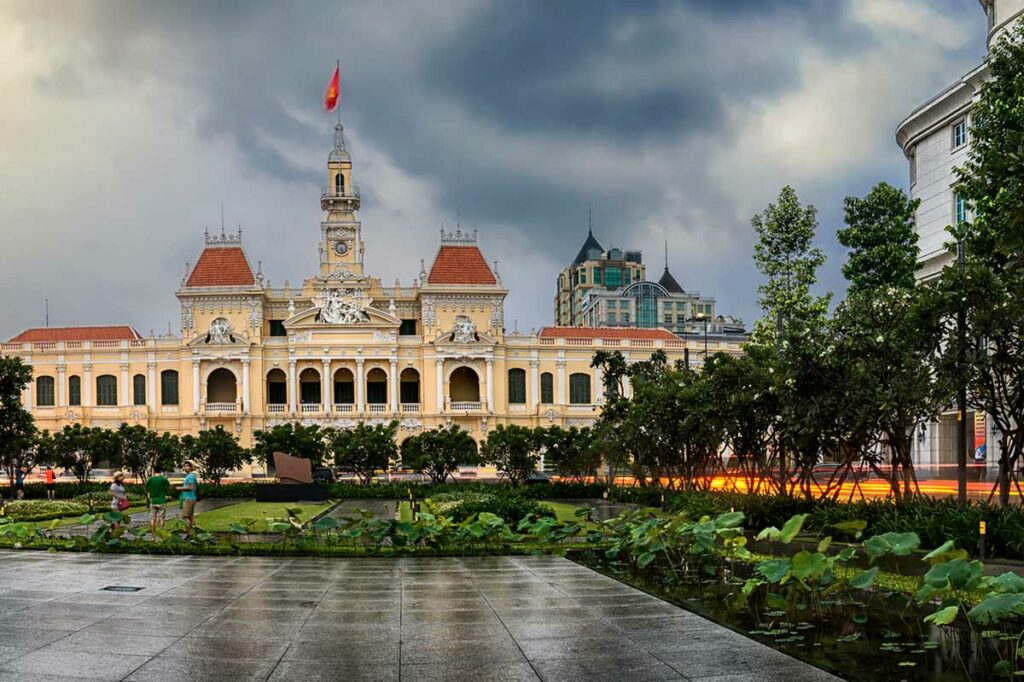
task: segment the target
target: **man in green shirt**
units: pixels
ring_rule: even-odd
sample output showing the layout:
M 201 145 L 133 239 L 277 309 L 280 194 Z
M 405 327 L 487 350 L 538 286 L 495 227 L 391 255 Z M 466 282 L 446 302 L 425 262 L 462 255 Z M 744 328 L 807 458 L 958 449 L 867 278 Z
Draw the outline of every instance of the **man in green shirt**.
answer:
M 150 507 L 150 527 L 153 534 L 158 526 L 163 527 L 165 520 L 165 507 L 172 492 L 172 488 L 168 479 L 163 475 L 161 465 L 156 465 L 152 476 L 148 478 L 145 484 Z

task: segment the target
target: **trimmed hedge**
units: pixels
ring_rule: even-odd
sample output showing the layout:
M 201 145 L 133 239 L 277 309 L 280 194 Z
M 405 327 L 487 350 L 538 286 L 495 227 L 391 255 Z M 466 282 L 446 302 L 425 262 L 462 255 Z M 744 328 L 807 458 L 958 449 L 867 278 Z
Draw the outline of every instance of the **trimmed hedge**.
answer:
M 501 517 L 512 526 L 528 515 L 555 517 L 554 511 L 536 500 L 527 498 L 510 489 L 493 486 L 489 492 L 464 491 L 439 493 L 425 500 L 427 507 L 434 515 L 447 517 L 459 524 L 474 514 L 485 512 Z

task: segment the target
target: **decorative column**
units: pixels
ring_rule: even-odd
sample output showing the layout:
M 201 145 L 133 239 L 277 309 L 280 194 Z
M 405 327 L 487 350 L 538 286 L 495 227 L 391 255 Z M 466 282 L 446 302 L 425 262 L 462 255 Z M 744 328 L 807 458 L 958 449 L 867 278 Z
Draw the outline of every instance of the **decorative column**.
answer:
M 250 360 L 247 358 L 242 360 L 242 414 L 248 414 L 250 410 Z
M 487 409 L 490 413 L 494 411 L 494 387 L 493 358 L 489 356 L 486 360 L 487 402 Z
M 322 397 L 324 401 L 323 410 L 325 414 L 330 414 L 333 407 L 333 378 L 331 374 L 331 362 L 329 358 L 324 358 L 322 362 L 323 368 L 322 377 Z
M 58 376 L 57 380 L 58 384 L 57 389 L 57 403 L 58 407 L 67 407 L 66 392 L 66 366 L 63 362 L 63 357 L 62 357 L 57 367 Z
M 539 402 L 539 361 L 533 358 L 530 362 L 530 374 L 531 389 L 529 409 L 531 414 L 536 412 Z
M 121 376 L 121 406 L 130 406 L 133 402 L 131 395 L 131 388 L 129 385 L 129 364 L 126 362 L 122 362 L 120 366 Z
M 397 357 L 393 356 L 390 359 L 389 386 L 390 407 L 392 413 L 398 413 L 398 378 Z
M 443 369 L 444 360 L 441 356 L 436 359 L 436 374 L 435 372 L 436 387 L 437 412 L 441 413 L 445 411 L 444 387 L 444 367 Z
M 364 362 L 364 358 L 357 358 L 356 363 L 357 370 L 356 383 L 356 409 L 357 413 L 362 414 L 365 408 L 364 402 L 365 390 L 365 383 Z
M 561 359 L 556 362 L 557 374 L 557 401 L 559 405 L 567 405 L 566 363 L 565 359 Z
M 25 386 L 23 390 L 23 397 L 22 395 L 23 407 L 29 412 L 34 412 L 34 407 L 32 395 L 32 389 L 33 381 L 29 381 Z
M 90 359 L 87 357 L 83 366 L 83 377 L 81 389 L 81 406 L 83 407 L 92 406 L 92 389 L 91 366 Z
M 288 380 L 289 390 L 289 412 L 293 414 L 297 412 L 297 383 L 296 360 L 295 358 L 289 358 L 289 376 Z
M 193 389 L 193 414 L 199 415 L 201 411 L 200 374 L 200 359 L 193 359 L 192 387 Z
M 156 362 L 152 360 L 148 362 L 148 380 L 147 387 L 148 391 L 147 402 L 149 408 L 152 412 L 156 412 Z
M 603 374 L 602 370 L 599 366 L 595 368 L 594 378 L 595 388 L 594 396 L 595 396 L 595 404 L 600 404 L 604 403 L 604 395 Z

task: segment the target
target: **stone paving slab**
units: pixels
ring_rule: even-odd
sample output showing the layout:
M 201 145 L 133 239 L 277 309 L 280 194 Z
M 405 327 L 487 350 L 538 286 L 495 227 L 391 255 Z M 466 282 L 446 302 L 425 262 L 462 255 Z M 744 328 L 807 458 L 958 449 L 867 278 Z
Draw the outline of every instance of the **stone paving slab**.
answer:
M 658 680 L 827 682 L 838 678 L 688 612 L 559 557 L 509 557 L 368 559 L 155 557 L 0 551 L 0 680 L 402 680 L 531 681 Z M 104 592 L 109 585 L 141 587 L 139 592 Z

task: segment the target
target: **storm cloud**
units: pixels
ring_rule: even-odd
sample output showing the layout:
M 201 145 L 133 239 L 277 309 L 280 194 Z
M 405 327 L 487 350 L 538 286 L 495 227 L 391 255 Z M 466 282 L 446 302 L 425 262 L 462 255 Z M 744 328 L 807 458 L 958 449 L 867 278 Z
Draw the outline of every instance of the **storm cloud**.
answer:
M 588 204 L 593 206 L 594 232 L 603 245 L 642 249 L 653 280 L 661 273 L 663 243 L 680 284 L 717 297 L 719 310 L 753 321 L 757 313 L 750 218 L 788 183 L 820 210 L 820 242 L 829 255 L 820 287 L 842 293 L 841 252 L 835 240 L 843 195 L 863 193 L 879 179 L 906 186 L 907 165 L 893 139 L 894 127 L 913 107 L 981 61 L 985 19 L 975 0 L 694 0 L 638 2 L 591 0 L 435 0 L 431 2 L 0 2 L 0 231 L 0 338 L 43 323 L 43 299 L 50 299 L 51 324 L 128 323 L 159 333 L 178 317 L 173 292 L 201 249 L 203 228 L 219 229 L 222 204 L 229 230 L 241 223 L 246 251 L 277 287 L 315 273 L 320 214 L 318 196 L 334 118 L 320 111 L 320 97 L 336 58 L 341 62 L 341 112 L 362 195 L 368 270 L 384 280 L 410 282 L 435 255 L 439 225 L 479 228 L 481 245 L 511 290 L 505 319 L 525 331 L 551 322 L 554 279 L 586 235 Z

